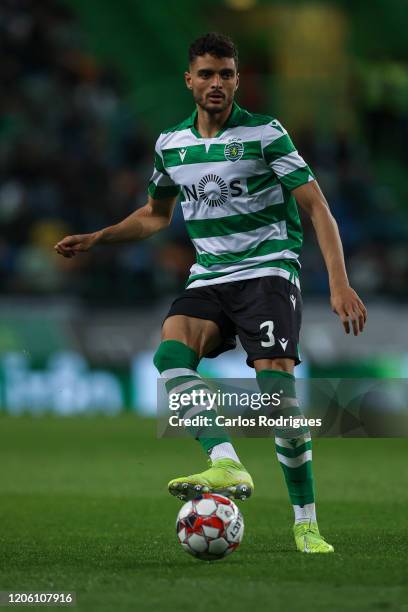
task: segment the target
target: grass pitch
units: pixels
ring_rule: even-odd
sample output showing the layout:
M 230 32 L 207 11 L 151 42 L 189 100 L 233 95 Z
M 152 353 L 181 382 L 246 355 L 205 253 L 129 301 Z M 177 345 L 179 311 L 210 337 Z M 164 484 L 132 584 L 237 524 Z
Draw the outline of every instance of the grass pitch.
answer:
M 319 525 L 324 536 L 336 547 L 335 555 L 303 555 L 295 551 L 291 531 L 292 513 L 271 440 L 237 440 L 237 449 L 255 479 L 255 497 L 240 505 L 245 521 L 245 537 L 239 550 L 222 562 L 205 563 L 188 556 L 177 543 L 174 526 L 179 503 L 165 491 L 168 479 L 206 467 L 198 444 L 190 439 L 156 440 L 155 422 L 129 416 L 117 418 L 52 419 L 0 418 L 0 590 L 25 591 L 77 591 L 77 609 L 87 611 L 190 609 L 206 611 L 230 607 L 236 612 L 250 609 L 320 611 L 408 610 L 407 565 L 408 440 L 399 439 L 379 440 L 316 440 L 314 449 Z

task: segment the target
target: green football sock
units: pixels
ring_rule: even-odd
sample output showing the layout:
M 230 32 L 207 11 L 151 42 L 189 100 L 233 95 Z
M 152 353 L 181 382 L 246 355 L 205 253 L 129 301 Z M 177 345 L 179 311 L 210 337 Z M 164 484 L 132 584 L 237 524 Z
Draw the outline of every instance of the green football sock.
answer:
M 182 393 L 186 395 L 193 390 L 202 390 L 212 392 L 196 370 L 199 362 L 199 358 L 196 352 L 185 344 L 176 340 L 164 340 L 160 345 L 154 357 L 154 363 L 162 378 L 166 379 L 165 387 L 168 393 Z M 217 413 L 214 409 L 208 410 L 205 404 L 201 405 L 194 404 L 192 397 L 191 403 L 180 408 L 178 416 L 182 418 L 189 418 L 200 415 L 208 417 L 212 424 L 207 426 L 186 428 L 198 441 L 208 455 L 214 446 L 232 441 L 221 426 L 216 425 L 215 420 Z
M 291 502 L 294 507 L 298 506 L 302 507 L 308 504 L 314 504 L 314 483 L 312 467 L 312 445 L 310 433 L 306 428 L 300 428 L 297 432 L 294 428 L 289 428 L 280 434 L 279 430 L 276 431 L 275 442 L 277 457 L 283 471 Z M 275 393 L 280 393 L 282 398 L 282 407 L 272 414 L 274 418 L 281 415 L 286 416 L 299 417 L 303 416 L 300 410 L 296 399 L 295 378 L 292 374 L 276 370 L 263 370 L 257 373 L 257 380 L 262 393 L 267 393 L 271 395 Z

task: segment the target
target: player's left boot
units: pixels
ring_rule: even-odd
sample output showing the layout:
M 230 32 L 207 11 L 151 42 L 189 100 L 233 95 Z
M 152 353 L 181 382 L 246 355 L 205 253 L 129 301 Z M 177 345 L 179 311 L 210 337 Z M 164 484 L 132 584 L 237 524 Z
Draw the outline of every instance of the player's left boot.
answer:
M 243 465 L 231 459 L 219 459 L 212 462 L 210 461 L 211 467 L 204 472 L 171 480 L 168 484 L 169 492 L 173 495 L 184 501 L 195 498 L 203 493 L 217 493 L 224 496 L 242 500 L 248 498 L 252 493 L 254 489 L 254 485 L 251 477 Z
M 310 520 L 294 524 L 293 529 L 297 550 L 306 553 L 327 553 L 334 552 L 334 547 L 325 541 L 323 537 L 320 535 L 317 522 Z

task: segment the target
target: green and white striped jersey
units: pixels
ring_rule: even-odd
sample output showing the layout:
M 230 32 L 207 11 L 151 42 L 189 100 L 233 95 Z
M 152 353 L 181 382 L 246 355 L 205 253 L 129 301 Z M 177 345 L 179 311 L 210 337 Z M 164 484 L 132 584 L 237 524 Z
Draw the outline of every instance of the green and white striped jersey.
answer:
M 214 138 L 202 138 L 195 128 L 197 110 L 186 120 L 175 127 L 161 133 L 156 144 L 155 165 L 148 192 L 153 198 L 158 199 L 180 194 L 183 213 L 189 235 L 196 249 L 196 262 L 191 268 L 186 287 L 191 288 L 270 275 L 282 276 L 299 286 L 298 271 L 300 267 L 298 260 L 302 244 L 302 230 L 295 198 L 290 194 L 293 189 L 314 179 L 312 172 L 295 148 L 287 132 L 279 122 L 271 117 L 249 113 L 234 103 L 231 115 L 221 131 Z

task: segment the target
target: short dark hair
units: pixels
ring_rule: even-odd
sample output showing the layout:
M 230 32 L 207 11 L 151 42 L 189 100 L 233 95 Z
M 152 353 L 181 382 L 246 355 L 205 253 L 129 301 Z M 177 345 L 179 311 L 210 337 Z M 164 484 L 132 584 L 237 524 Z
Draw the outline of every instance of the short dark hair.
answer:
M 238 67 L 238 51 L 234 43 L 228 36 L 215 32 L 211 32 L 199 37 L 190 45 L 189 52 L 189 63 L 192 64 L 198 56 L 202 56 L 208 54 L 218 58 L 222 58 L 226 57 L 234 59 L 236 67 Z

